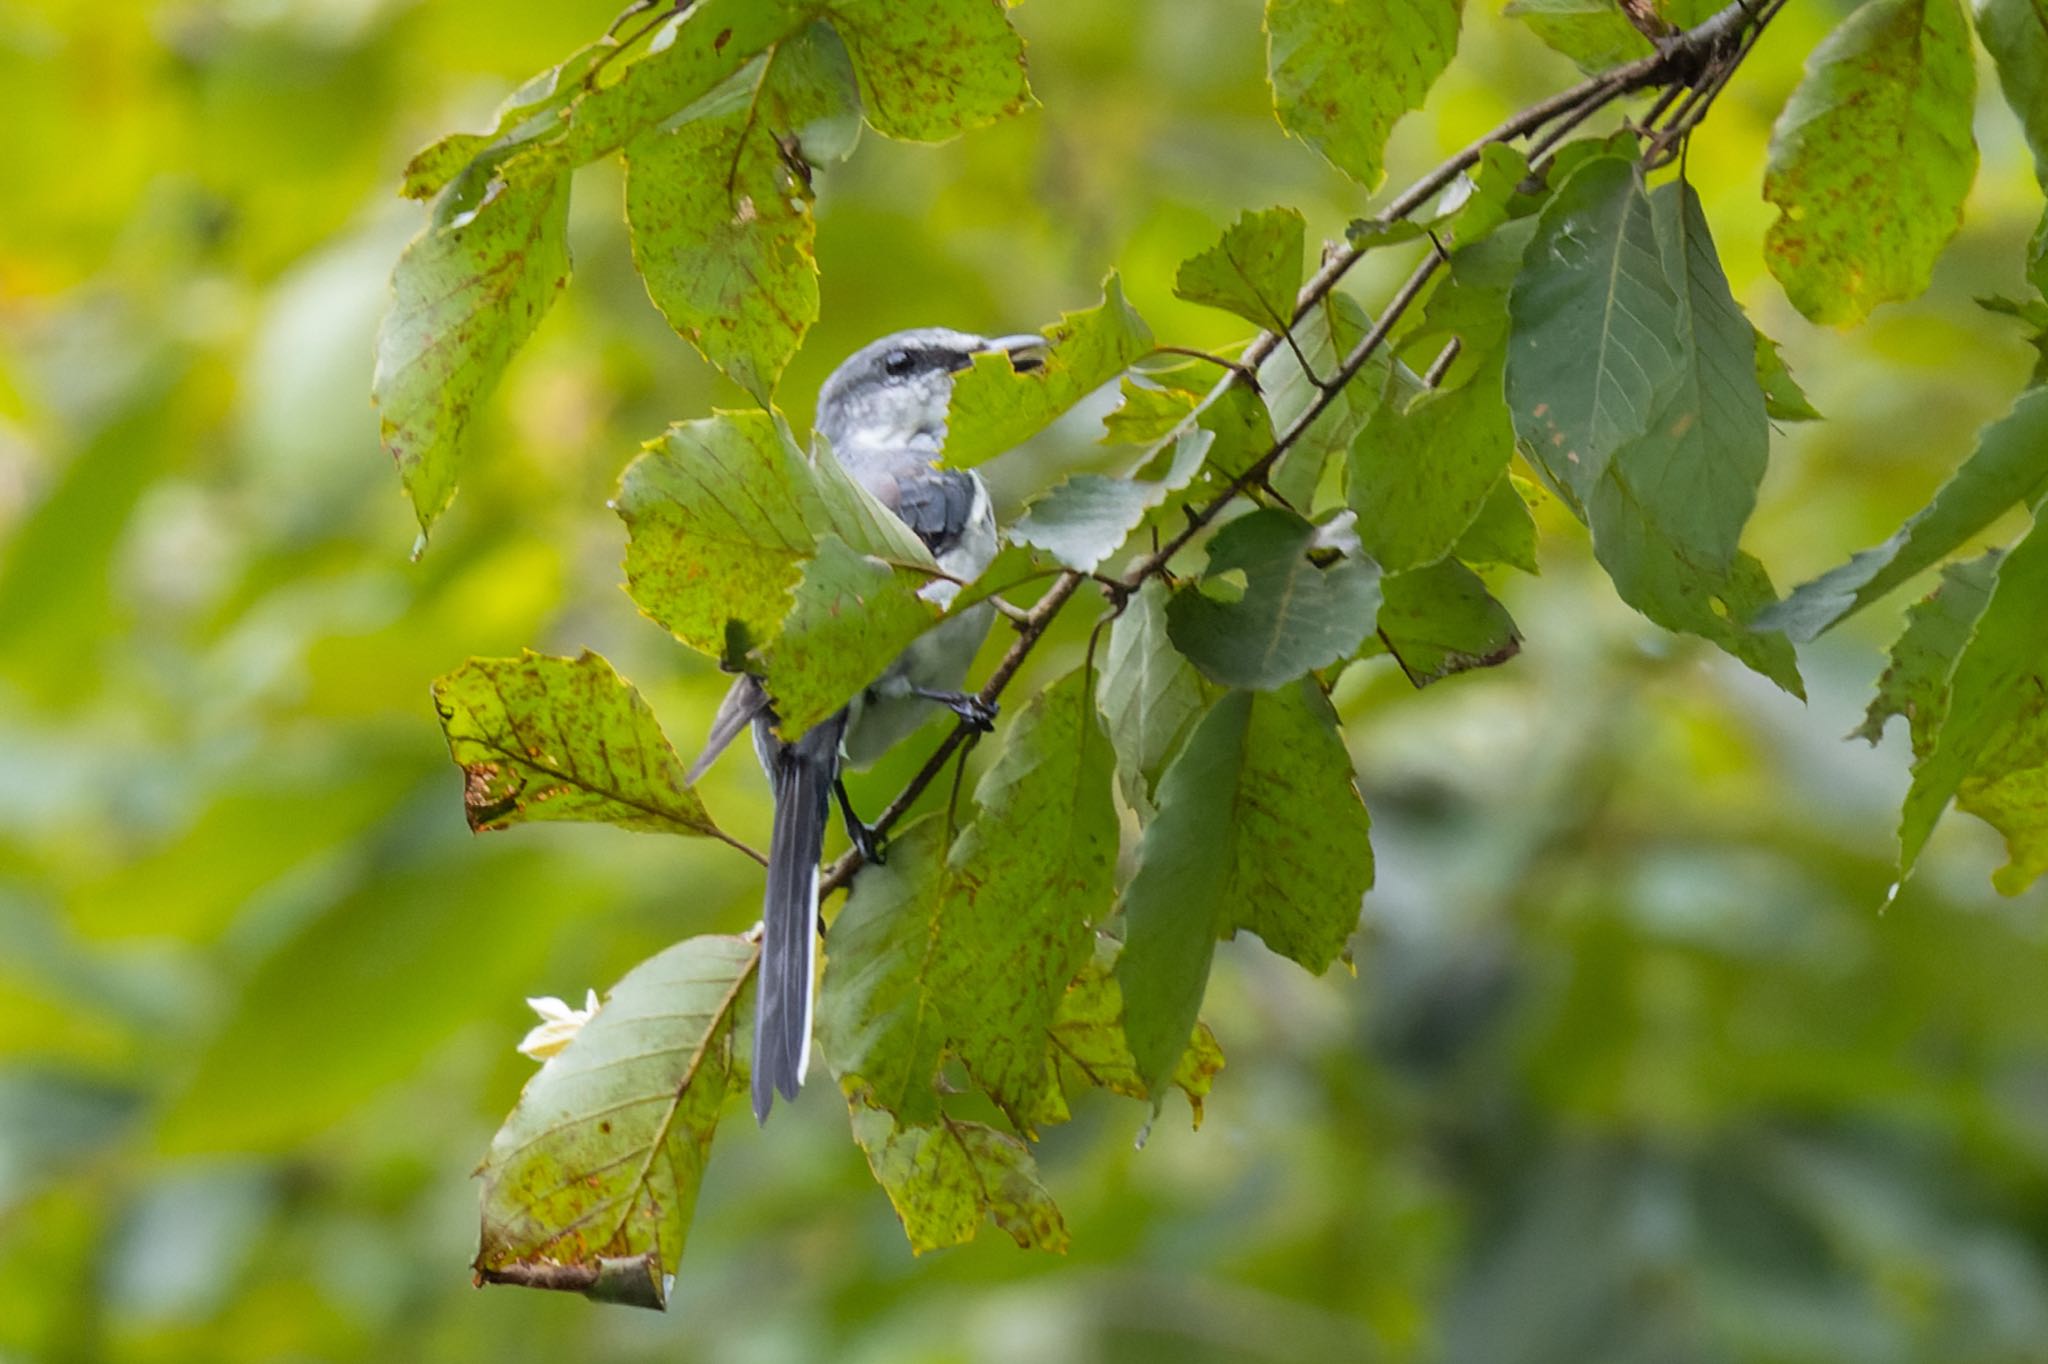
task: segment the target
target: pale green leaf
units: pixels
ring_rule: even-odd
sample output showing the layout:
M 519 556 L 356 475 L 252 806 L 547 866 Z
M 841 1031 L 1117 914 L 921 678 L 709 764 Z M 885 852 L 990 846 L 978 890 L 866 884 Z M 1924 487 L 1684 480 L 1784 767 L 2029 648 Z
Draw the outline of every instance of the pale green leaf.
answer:
M 1839 325 L 1859 323 L 1880 303 L 1916 297 L 1927 287 L 1935 259 L 1961 224 L 1964 199 L 1976 175 L 1977 151 L 1971 130 L 1976 76 L 1967 26 L 1958 0 L 1870 0 L 1847 18 L 1816 50 L 1773 132 L 1764 186 L 1765 199 L 1782 210 L 1766 236 L 1765 260 L 1795 306 L 1814 322 Z
M 946 462 L 956 467 L 973 466 L 1017 446 L 1152 349 L 1151 332 L 1124 299 L 1119 278 L 1113 274 L 1105 281 L 1103 302 L 1092 309 L 1064 314 L 1060 323 L 1044 331 L 1049 344 L 1043 364 L 1026 372 L 1016 372 L 1007 356 L 996 353 L 975 356 L 972 366 L 956 378 L 951 398 L 945 452 Z
M 540 655 L 529 650 L 516 659 L 473 659 L 433 684 L 433 698 L 454 761 L 465 771 L 464 810 L 472 831 L 501 829 L 513 823 L 545 821 L 603 821 L 633 830 L 722 837 L 696 793 L 686 784 L 684 767 L 643 698 L 599 655 L 586 651 L 574 659 Z
M 1026 74 L 1024 42 L 1014 29 L 1000 0 L 831 0 L 828 14 L 849 48 L 859 77 L 868 123 L 887 137 L 924 142 L 943 141 L 1035 105 Z
M 1173 293 L 1184 300 L 1229 311 L 1266 330 L 1284 331 L 1292 320 L 1303 271 L 1305 224 L 1300 211 L 1285 207 L 1244 213 L 1215 246 L 1181 264 L 1176 276 Z
M 1350 3 L 1346 0 L 1267 0 L 1268 70 L 1277 118 L 1287 131 L 1303 140 L 1368 190 L 1377 188 L 1384 174 L 1382 156 L 1388 135 L 1405 112 L 1420 108 L 1431 86 L 1451 61 L 1458 39 L 1463 0 L 1374 0 L 1370 3 Z
M 1230 692 L 1202 719 L 1160 781 L 1158 814 L 1145 829 L 1136 873 L 1123 894 L 1127 939 L 1115 973 L 1125 999 L 1125 1030 L 1138 1073 L 1157 1106 L 1195 1028 L 1217 939 L 1250 929 L 1271 949 L 1319 973 L 1344 949 L 1373 876 L 1369 823 L 1334 713 L 1313 678 L 1272 692 Z
M 1215 439 L 1213 432 L 1196 426 L 1181 434 L 1162 455 L 1168 463 L 1157 479 L 1080 474 L 1069 476 L 1033 502 L 1008 533 L 1013 540 L 1043 548 L 1069 569 L 1091 572 L 1124 543 L 1150 510 L 1164 504 L 1172 494 L 1187 486 L 1201 468 Z
M 1120 405 L 1105 417 L 1102 444 L 1149 445 L 1173 433 L 1196 408 L 1198 395 L 1180 389 L 1148 384 L 1127 375 L 1120 381 Z
M 493 184 L 474 205 L 462 207 L 455 186 L 444 192 L 426 229 L 407 246 L 392 276 L 392 303 L 380 330 L 371 392 L 380 412 L 381 443 L 396 462 L 424 535 L 453 498 L 469 428 L 517 349 L 529 338 L 567 282 L 571 268 L 565 228 L 569 193 L 567 180 L 548 179 L 522 189 Z
M 1172 647 L 1167 635 L 1165 608 L 1167 589 L 1157 577 L 1148 579 L 1130 599 L 1111 626 L 1101 666 L 1097 700 L 1117 759 L 1119 781 L 1132 807 L 1149 811 L 1153 784 L 1185 732 L 1205 703 L 1199 677 L 1185 657 Z
M 2032 506 L 2048 496 L 2048 390 L 2034 389 L 2022 395 L 2007 415 L 1981 430 L 1977 448 L 1926 507 L 1883 544 L 1855 554 L 1848 562 L 1795 589 L 1782 604 L 1759 618 L 1757 627 L 1782 631 L 1795 641 L 1806 642 L 1949 555 L 2015 505 Z
M 758 957 L 758 943 L 743 937 L 706 936 L 687 939 L 646 960 L 622 978 L 564 1049 L 544 1062 L 495 1136 L 482 1165 L 482 1230 L 476 1266 L 481 1275 L 596 1290 L 642 1306 L 664 1306 L 667 1276 L 675 1274 L 717 1125 L 729 1098 L 747 1087 L 751 1028 L 739 1024 Z M 640 1278 L 628 1273 L 636 1259 L 645 1266 Z
M 1291 512 L 1271 508 L 1255 511 L 1228 524 L 1210 541 L 1203 581 L 1177 590 L 1166 606 L 1169 633 L 1174 645 L 1210 678 L 1225 686 L 1273 689 L 1351 654 L 1372 628 L 1379 601 L 1376 566 L 1346 555 L 1326 564 L 1318 561 L 1330 557 L 1317 527 Z M 1225 589 L 1215 581 L 1228 573 L 1241 573 L 1246 581 L 1241 597 L 1230 601 L 1213 594 Z
M 626 208 L 636 263 L 651 297 L 678 332 L 764 405 L 819 310 L 810 178 L 812 164 L 830 151 L 848 150 L 859 119 L 858 98 L 846 52 L 830 29 L 821 24 L 782 42 L 745 68 L 685 120 L 661 124 L 628 143 Z
M 1090 1088 L 1148 1102 L 1153 1097 L 1139 1073 L 1123 1029 L 1124 1005 L 1112 964 L 1097 959 L 1078 976 L 1066 992 L 1053 1026 L 1051 1110 L 1046 1122 L 1066 1121 L 1075 1098 Z M 1169 1078 L 1172 1085 L 1182 1091 L 1190 1106 L 1193 1127 L 1199 1128 L 1204 1114 L 1204 1101 L 1224 1063 L 1223 1053 L 1207 1023 L 1198 1022 L 1187 1046 Z
M 986 1217 L 1024 1248 L 1064 1252 L 1070 1240 L 1063 1218 L 1040 1179 L 1030 1150 L 1022 1140 L 987 1126 L 940 1116 L 928 1125 L 898 1124 L 886 1113 L 852 1104 L 853 1133 L 868 1158 L 870 1169 L 893 1203 L 914 1254 L 971 1241 Z

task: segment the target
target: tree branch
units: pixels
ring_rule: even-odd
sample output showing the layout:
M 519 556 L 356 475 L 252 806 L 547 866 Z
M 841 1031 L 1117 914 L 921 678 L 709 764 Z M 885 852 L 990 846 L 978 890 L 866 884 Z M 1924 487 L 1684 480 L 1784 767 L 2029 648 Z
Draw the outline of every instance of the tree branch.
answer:
M 1662 41 L 1654 54 L 1600 73 L 1515 115 L 1410 185 L 1371 220 L 1383 225 L 1407 218 L 1479 160 L 1488 146 L 1529 136 L 1555 124 L 1562 125 L 1544 147 L 1606 106 L 1633 93 L 1656 86 L 1696 86 L 1677 106 L 1669 123 L 1653 134 L 1652 151 L 1661 151 L 1692 128 L 1785 0 L 1738 0 L 1699 25 Z M 1186 526 L 1140 559 L 1108 591 L 1127 595 L 1166 570 L 1168 562 L 1244 491 L 1258 482 L 1300 439 L 1378 350 L 1448 257 L 1434 244 L 1327 384 L 1317 384 L 1310 404 L 1260 458 L 1237 476 L 1227 488 L 1188 516 Z M 1019 634 L 983 686 L 979 699 L 993 707 L 1067 602 L 1092 575 L 1064 571 L 1017 625 Z M 871 827 L 885 834 L 913 805 L 972 731 L 964 722 L 950 732 Z M 1332 252 L 1300 291 L 1288 331 L 1332 293 L 1365 251 L 1348 243 Z M 1283 339 L 1283 332 L 1265 331 L 1246 348 L 1237 366 L 1226 371 L 1197 413 L 1255 370 Z M 820 896 L 846 886 L 863 859 L 850 849 L 822 876 Z

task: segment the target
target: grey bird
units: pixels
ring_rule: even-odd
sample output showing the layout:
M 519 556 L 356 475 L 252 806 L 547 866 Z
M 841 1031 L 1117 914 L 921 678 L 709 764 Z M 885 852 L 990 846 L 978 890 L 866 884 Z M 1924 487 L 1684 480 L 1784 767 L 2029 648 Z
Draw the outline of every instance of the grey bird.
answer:
M 740 677 L 721 706 L 691 781 L 749 724 L 773 794 L 773 813 L 762 924 L 751 1099 L 756 1119 L 764 1124 L 778 1092 L 793 1100 L 807 1070 L 816 961 L 820 862 L 832 796 L 837 796 L 851 838 L 866 860 L 879 860 L 880 849 L 847 801 L 841 765 L 866 766 L 918 727 L 936 704 L 981 728 L 992 726 L 994 711 L 960 688 L 993 618 L 987 602 L 943 619 L 842 710 L 789 744 L 777 736 L 770 698 L 751 674 Z M 999 535 L 987 488 L 973 471 L 938 468 L 954 378 L 977 354 L 1004 353 L 1020 371 L 1040 364 L 1046 339 L 1036 334 L 988 338 L 942 328 L 923 328 L 885 336 L 852 355 L 825 381 L 817 401 L 815 458 L 833 458 L 918 536 L 950 579 L 972 580 L 994 559 Z M 921 594 L 944 605 L 958 593 L 957 582 L 936 578 Z

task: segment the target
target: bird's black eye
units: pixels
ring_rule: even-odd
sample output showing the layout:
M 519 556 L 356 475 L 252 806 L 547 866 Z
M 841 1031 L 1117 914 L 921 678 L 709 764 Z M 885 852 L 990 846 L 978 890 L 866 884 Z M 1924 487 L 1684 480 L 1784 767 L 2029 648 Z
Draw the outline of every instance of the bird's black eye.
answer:
M 910 373 L 914 366 L 914 358 L 909 351 L 895 350 L 888 353 L 883 360 L 884 372 L 891 377 L 902 377 Z

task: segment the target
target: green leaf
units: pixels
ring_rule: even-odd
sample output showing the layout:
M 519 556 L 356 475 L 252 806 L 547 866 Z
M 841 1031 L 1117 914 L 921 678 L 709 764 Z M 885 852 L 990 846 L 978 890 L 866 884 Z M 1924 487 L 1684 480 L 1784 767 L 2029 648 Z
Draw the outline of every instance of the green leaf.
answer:
M 1476 517 L 1452 552 L 1457 560 L 1472 566 L 1505 565 L 1533 575 L 1540 571 L 1535 556 L 1536 530 L 1528 502 L 1543 495 L 1534 483 L 1507 471 L 1496 482 Z
M 1421 687 L 1459 672 L 1500 665 L 1518 654 L 1523 639 L 1510 614 L 1472 570 L 1452 559 L 1412 571 L 1390 574 L 1381 579 L 1383 600 L 1378 616 L 1378 638 L 1415 686 Z
M 2035 160 L 2037 180 L 2048 186 L 2048 6 L 2041 0 L 1975 0 L 1976 33 L 1996 63 L 2004 98 L 2019 120 Z
M 815 556 L 806 563 L 779 635 L 760 657 L 762 681 L 774 703 L 778 734 L 791 741 L 832 715 L 878 677 L 903 650 L 941 618 L 940 607 L 918 594 L 926 579 L 852 549 L 834 533 L 819 536 Z
M 1061 323 L 1044 331 L 1050 345 L 1043 365 L 1023 373 L 1015 370 L 1006 356 L 994 353 L 975 356 L 971 367 L 956 378 L 950 402 L 948 434 L 943 448 L 947 462 L 956 467 L 971 467 L 1017 446 L 1152 349 L 1151 331 L 1125 301 L 1118 276 L 1111 274 L 1105 282 L 1103 303 L 1085 311 L 1063 313 Z
M 651 297 L 677 331 L 764 405 L 819 310 L 810 171 L 816 161 L 849 153 L 860 124 L 858 97 L 846 52 L 830 29 L 816 24 L 753 61 L 685 121 L 659 124 L 628 144 L 626 208 L 636 263 Z
M 886 863 L 861 868 L 846 904 L 832 923 L 826 941 L 826 964 L 817 999 L 817 1040 L 821 1054 L 858 1116 L 865 1108 L 885 1111 L 907 1125 L 931 1124 L 939 1118 L 938 1098 L 933 1086 L 945 1039 L 944 1006 L 929 958 L 939 948 L 946 845 L 943 817 L 931 814 L 900 827 L 890 840 Z
M 1961 224 L 1964 200 L 1975 177 L 1978 156 L 1971 130 L 1976 79 L 1967 28 L 1958 0 L 1868 0 L 1821 44 L 1774 128 L 1764 186 L 1765 199 L 1782 210 L 1765 237 L 1766 262 L 1796 307 L 1814 322 L 1839 325 L 1861 322 L 1879 303 L 1916 297 L 1929 283 L 1935 259 Z
M 1998 564 L 1995 584 L 1970 637 L 1955 662 L 1947 687 L 1948 700 L 1938 731 L 1914 765 L 1913 780 L 1902 810 L 1900 880 L 1909 875 L 1936 821 L 1963 784 L 1974 775 L 2005 776 L 2004 766 L 2015 755 L 2001 751 L 2000 736 L 2011 738 L 2011 727 L 2030 715 L 2037 730 L 2043 718 L 2038 704 L 2048 686 L 2048 633 L 2041 628 L 2041 605 L 2048 597 L 2048 522 L 2038 518 L 2032 530 Z M 1991 796 L 1991 804 L 2006 814 L 2011 803 L 2025 804 L 2025 789 L 2041 779 L 2036 775 L 2004 794 Z M 2031 875 L 2008 867 L 2003 887 Z M 2028 851 L 2016 848 L 2015 857 L 2031 860 Z
M 1303 274 L 1305 223 L 1300 211 L 1284 207 L 1242 214 L 1217 245 L 1183 263 L 1176 274 L 1174 295 L 1187 301 L 1228 311 L 1262 328 L 1276 332 L 1286 330 L 1292 319 Z
M 1379 602 L 1377 567 L 1347 555 L 1326 566 L 1317 559 L 1328 557 L 1327 536 L 1316 526 L 1290 512 L 1275 508 L 1256 510 L 1226 525 L 1210 542 L 1202 583 L 1177 590 L 1166 606 L 1169 635 L 1174 645 L 1211 679 L 1226 686 L 1271 690 L 1352 653 L 1372 629 Z M 1226 601 L 1202 589 L 1233 571 L 1242 574 L 1246 583 L 1241 598 Z
M 1462 0 L 1381 0 L 1357 5 L 1341 0 L 1267 0 L 1268 67 L 1276 115 L 1286 131 L 1304 141 L 1370 191 L 1383 179 L 1382 153 L 1389 133 L 1405 112 L 1420 108 L 1431 86 L 1451 61 L 1458 42 Z
M 1995 889 L 2008 896 L 2020 894 L 2048 871 L 2048 701 L 2038 684 L 2016 712 L 1987 744 L 1984 756 L 1957 788 L 1956 807 L 1984 820 L 2004 834 L 2009 862 L 1992 876 Z
M 626 468 L 614 506 L 630 533 L 625 558 L 628 591 L 642 612 L 699 652 L 735 660 L 777 636 L 815 542 L 811 527 L 816 495 L 810 468 L 767 413 L 725 413 L 674 425 Z
M 979 1087 L 1028 1134 L 1035 1122 L 1058 1119 L 1049 1106 L 1047 1081 L 1050 1034 L 1069 984 L 1089 958 L 1095 925 L 1112 903 L 1119 828 L 1111 793 L 1115 756 L 1098 720 L 1086 670 L 1076 669 L 1038 694 L 1012 724 L 1003 752 L 975 787 L 976 817 L 961 833 L 948 856 L 942 937 L 932 961 L 948 1019 L 949 1045 Z
M 1782 604 L 1758 618 L 1757 628 L 1781 631 L 1794 640 L 1805 643 L 1950 554 L 2016 504 L 2032 506 L 2048 496 L 2048 390 L 2034 389 L 2022 395 L 2008 414 L 1980 432 L 1977 449 L 1931 501 L 1883 544 L 1855 554 L 1848 562 L 1795 589 Z
M 1510 338 L 1504 385 L 1516 432 L 1550 482 L 1571 501 L 1582 506 L 1605 475 L 1615 450 L 1645 434 L 1682 372 L 1682 305 L 1667 278 L 1653 212 L 1636 163 L 1604 156 L 1587 163 L 1560 188 L 1543 214 L 1509 296 Z
M 1027 78 L 1024 43 L 1011 25 L 1002 0 L 833 0 L 828 13 L 851 53 L 859 77 L 869 124 L 888 137 L 921 142 L 940 142 L 1035 105 Z
M 1098 702 L 1116 758 L 1120 785 L 1133 809 L 1150 812 L 1153 785 L 1184 733 L 1203 709 L 1204 699 L 1198 674 L 1168 640 L 1165 607 L 1167 589 L 1157 577 L 1146 580 L 1111 625 L 1098 688 Z
M 1653 46 L 1628 19 L 1615 0 L 1510 0 L 1502 14 L 1522 20 L 1540 40 L 1591 73 L 1651 54 Z M 1717 0 L 1661 0 L 1652 7 L 1660 17 L 1676 28 L 1692 28 L 1722 7 Z
M 681 114 L 721 86 L 757 56 L 806 28 L 817 16 L 821 5 L 810 0 L 700 0 L 656 31 L 644 47 L 603 83 L 580 82 L 570 102 L 509 130 L 501 123 L 491 157 L 498 162 L 493 172 L 515 186 L 548 179 L 617 151 L 642 133 Z
M 614 1294 L 635 1305 L 664 1307 L 666 1277 L 675 1273 L 721 1111 L 748 1082 L 750 1029 L 737 1023 L 758 957 L 758 944 L 745 937 L 703 936 L 680 942 L 635 967 L 608 993 L 599 1011 L 529 1080 L 482 1162 L 482 1231 L 476 1268 L 483 1277 Z
M 1324 397 L 1322 385 L 1334 379 L 1343 362 L 1369 331 L 1371 323 L 1358 303 L 1346 294 L 1332 293 L 1304 315 L 1292 331 L 1290 341 L 1275 347 L 1258 369 L 1258 389 L 1268 408 L 1272 432 L 1285 435 Z M 1409 379 L 1391 380 L 1388 353 L 1383 349 L 1370 358 L 1350 384 L 1332 397 L 1294 442 L 1270 475 L 1270 483 L 1296 508 L 1307 512 L 1330 456 L 1347 449 L 1387 390 Z M 1253 459 L 1265 453 L 1264 445 L 1249 453 Z
M 1123 896 L 1127 940 L 1115 972 L 1125 1000 L 1125 1030 L 1138 1073 L 1157 1107 L 1195 1027 L 1217 939 L 1250 929 L 1271 949 L 1320 974 L 1343 950 L 1373 877 L 1368 818 L 1334 714 L 1313 678 L 1273 692 L 1230 692 L 1203 718 L 1159 783 L 1159 813 L 1143 833 L 1136 871 Z
M 545 656 L 529 650 L 516 659 L 472 659 L 434 684 L 433 695 L 453 760 L 465 771 L 464 809 L 471 830 L 486 831 L 532 821 L 601 821 L 640 831 L 723 837 L 685 779 L 685 769 L 644 699 L 599 656 L 587 650 L 575 659 Z
M 2023 300 L 2000 296 L 1980 296 L 1976 301 L 1980 307 L 1995 315 L 2011 317 L 2020 323 L 2025 330 L 2027 343 L 2035 352 L 2036 358 L 2028 382 L 2030 386 L 2038 386 L 2048 381 L 2048 302 L 2039 297 Z
M 1102 444 L 1149 445 L 1174 433 L 1196 408 L 1198 396 L 1180 389 L 1150 385 L 1127 374 L 1120 382 L 1121 402 L 1117 408 L 1105 416 Z
M 1515 448 L 1515 431 L 1502 395 L 1501 355 L 1496 351 L 1487 367 L 1460 388 L 1425 392 L 1408 403 L 1390 393 L 1351 445 L 1347 477 L 1348 502 L 1358 515 L 1357 530 L 1366 552 L 1389 574 L 1434 563 L 1451 554 L 1502 479 Z
M 454 188 L 444 192 L 426 229 L 407 246 L 392 276 L 393 301 L 380 329 L 372 392 L 380 413 L 381 441 L 396 462 L 424 535 L 455 495 L 458 462 L 476 411 L 493 390 L 515 351 L 529 338 L 568 281 L 570 262 L 565 229 L 569 192 L 566 178 L 519 189 L 496 186 L 472 207 L 461 207 Z
M 1072 474 L 1034 501 L 1009 531 L 1010 539 L 1045 549 L 1067 568 L 1089 573 L 1119 548 L 1153 508 L 1163 505 L 1173 493 L 1187 486 L 1201 468 L 1215 439 L 1214 432 L 1197 427 L 1182 433 L 1163 454 L 1168 465 L 1157 479 L 1117 478 L 1093 474 Z
M 1755 334 L 1755 364 L 1758 383 L 1763 393 L 1768 417 L 1774 421 L 1810 421 L 1822 419 L 1822 414 L 1813 407 L 1785 364 L 1776 342 L 1758 330 Z
M 930 1125 L 897 1124 L 887 1113 L 852 1104 L 852 1128 L 874 1175 L 894 1205 L 914 1254 L 972 1241 L 984 1217 L 991 1220 L 1022 1248 L 1064 1252 L 1070 1242 L 1064 1220 L 1038 1176 L 1036 1163 L 1024 1141 L 981 1124 L 940 1116 Z
M 617 43 L 605 38 L 578 50 L 558 65 L 529 79 L 502 103 L 496 113 L 493 131 L 484 134 L 458 133 L 444 137 L 415 155 L 406 166 L 400 192 L 404 197 L 423 200 L 435 198 L 453 180 L 466 171 L 472 181 L 463 193 L 477 194 L 504 158 L 536 138 L 544 137 L 558 126 L 564 110 L 584 94 L 583 82 L 593 69 L 616 54 Z
M 820 1044 L 847 1094 L 859 1104 L 889 1110 L 907 1124 L 931 1123 L 937 1108 L 932 1085 L 942 1050 L 960 1059 L 977 1085 L 1026 1133 L 1050 1112 L 1048 1057 L 1051 1027 L 1069 983 L 1088 960 L 1094 922 L 1110 905 L 1119 829 L 1111 795 L 1114 755 L 1098 723 L 1084 673 L 1077 670 L 1037 695 L 1010 727 L 1004 751 L 976 787 L 977 816 L 945 851 L 938 819 L 920 821 L 891 847 L 886 867 L 861 872 L 852 899 L 832 929 L 820 1006 Z
M 1056 1106 L 1050 1122 L 1066 1121 L 1074 1098 L 1092 1087 L 1146 1102 L 1153 1098 L 1132 1056 L 1123 1026 L 1124 1010 L 1122 995 L 1111 965 L 1096 961 L 1083 971 L 1067 990 L 1052 1030 L 1053 1102 Z M 1224 1062 L 1223 1054 L 1207 1024 L 1199 1021 L 1169 1080 L 1187 1096 L 1195 1129 L 1201 1126 L 1204 1100 Z

